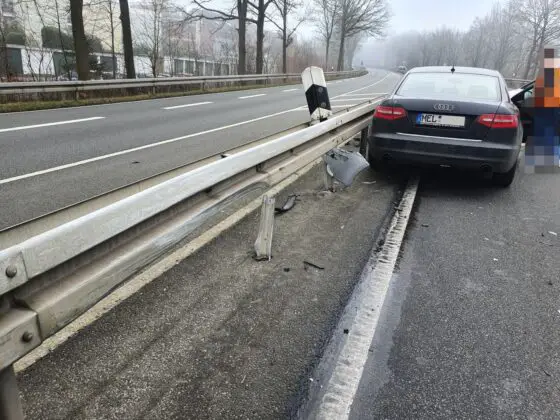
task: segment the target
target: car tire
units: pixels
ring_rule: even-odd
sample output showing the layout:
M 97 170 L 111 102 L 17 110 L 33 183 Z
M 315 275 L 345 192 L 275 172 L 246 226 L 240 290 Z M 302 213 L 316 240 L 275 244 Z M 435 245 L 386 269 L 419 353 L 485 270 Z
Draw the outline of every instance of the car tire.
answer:
M 369 164 L 371 169 L 377 172 L 382 172 L 384 168 L 383 162 L 379 159 L 375 158 L 372 154 L 370 146 L 369 139 L 366 143 L 365 152 L 365 156 Z
M 510 186 L 514 179 L 517 168 L 518 165 L 516 161 L 512 168 L 508 171 L 504 173 L 494 173 L 492 180 L 493 184 L 499 187 L 506 188 Z

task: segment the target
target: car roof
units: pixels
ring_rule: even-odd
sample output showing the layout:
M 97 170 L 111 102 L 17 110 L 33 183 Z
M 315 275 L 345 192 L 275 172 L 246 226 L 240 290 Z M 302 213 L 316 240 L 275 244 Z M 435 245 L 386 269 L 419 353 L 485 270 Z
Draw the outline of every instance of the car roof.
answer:
M 471 67 L 455 67 L 455 73 L 471 74 L 475 74 L 492 76 L 499 77 L 500 73 L 495 70 L 481 68 Z M 427 66 L 425 67 L 417 67 L 409 71 L 409 73 L 447 73 L 451 72 L 451 66 Z

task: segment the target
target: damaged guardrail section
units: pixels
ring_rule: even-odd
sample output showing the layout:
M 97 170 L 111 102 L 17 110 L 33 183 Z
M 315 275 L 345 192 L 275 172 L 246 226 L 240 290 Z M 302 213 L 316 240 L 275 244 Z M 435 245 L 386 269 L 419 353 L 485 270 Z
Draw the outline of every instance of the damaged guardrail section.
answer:
M 0 252 L 0 370 L 5 369 L 92 306 L 125 280 L 181 241 L 211 216 L 217 214 L 232 202 L 251 193 L 263 191 L 352 138 L 368 127 L 376 101 L 371 101 L 338 114 L 325 121 L 230 155 L 159 184 L 33 237 Z

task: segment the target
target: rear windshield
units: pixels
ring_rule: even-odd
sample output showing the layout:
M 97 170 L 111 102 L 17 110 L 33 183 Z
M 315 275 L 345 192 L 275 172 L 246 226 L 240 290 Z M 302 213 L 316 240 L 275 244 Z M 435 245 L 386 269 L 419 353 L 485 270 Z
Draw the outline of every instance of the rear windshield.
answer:
M 457 73 L 411 73 L 404 81 L 398 90 L 396 95 L 411 97 L 444 98 L 483 100 L 500 100 L 501 96 L 499 88 L 499 82 L 497 77 L 485 75 Z

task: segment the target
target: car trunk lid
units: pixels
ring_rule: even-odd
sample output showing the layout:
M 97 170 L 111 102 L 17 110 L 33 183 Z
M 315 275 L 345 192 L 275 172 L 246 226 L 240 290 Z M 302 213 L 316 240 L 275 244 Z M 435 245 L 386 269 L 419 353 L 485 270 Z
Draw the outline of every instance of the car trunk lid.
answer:
M 406 110 L 407 117 L 396 120 L 392 122 L 395 131 L 400 132 L 420 135 L 466 139 L 484 140 L 491 128 L 476 121 L 480 115 L 496 113 L 500 105 L 500 101 L 463 101 L 440 99 L 427 99 L 406 97 L 394 95 L 392 107 L 401 107 Z

